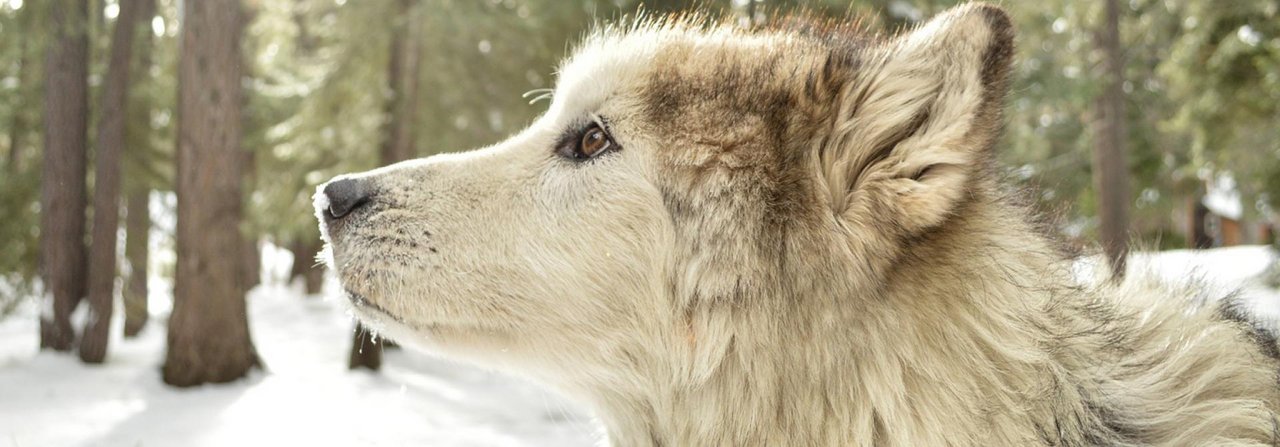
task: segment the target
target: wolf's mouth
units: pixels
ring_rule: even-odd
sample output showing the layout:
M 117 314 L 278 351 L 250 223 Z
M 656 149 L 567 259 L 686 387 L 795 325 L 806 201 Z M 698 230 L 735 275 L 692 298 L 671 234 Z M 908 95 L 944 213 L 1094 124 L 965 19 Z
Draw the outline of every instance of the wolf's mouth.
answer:
M 442 327 L 436 324 L 411 323 L 403 318 L 372 302 L 363 295 L 344 288 L 345 292 L 360 320 L 381 332 L 387 328 L 388 323 L 422 333 L 429 333 L 438 334 Z
M 398 323 L 406 324 L 401 318 L 393 314 L 386 309 L 370 301 L 361 294 L 354 292 L 349 289 L 344 289 L 348 298 L 354 306 L 362 310 L 373 311 L 386 317 Z

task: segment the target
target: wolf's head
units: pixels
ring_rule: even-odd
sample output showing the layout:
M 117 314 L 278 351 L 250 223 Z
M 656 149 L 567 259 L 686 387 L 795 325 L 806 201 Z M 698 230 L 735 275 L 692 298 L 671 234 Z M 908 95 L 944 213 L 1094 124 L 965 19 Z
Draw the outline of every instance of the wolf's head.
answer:
M 549 110 L 525 130 L 502 143 L 468 152 L 433 156 L 334 179 L 316 195 L 316 209 L 330 250 L 328 261 L 349 296 L 358 317 L 396 339 L 492 365 L 506 365 L 574 387 L 623 386 L 617 370 L 636 369 L 693 380 L 711 370 L 745 331 L 838 324 L 846 311 L 820 312 L 802 301 L 869 293 L 879 287 L 906 242 L 922 238 L 963 210 L 975 183 L 985 175 L 1007 85 L 1012 39 L 1011 22 L 999 8 L 970 3 L 893 38 L 872 37 L 845 26 L 798 21 L 777 28 L 748 31 L 729 26 L 652 22 L 598 31 L 563 65 Z

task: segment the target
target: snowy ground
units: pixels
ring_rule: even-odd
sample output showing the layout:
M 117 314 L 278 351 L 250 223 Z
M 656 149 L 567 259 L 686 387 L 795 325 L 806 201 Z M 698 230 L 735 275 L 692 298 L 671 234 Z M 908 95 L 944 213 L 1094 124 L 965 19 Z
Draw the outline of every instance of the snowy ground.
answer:
M 1129 272 L 1146 272 L 1153 273 L 1168 281 L 1179 282 L 1196 281 L 1211 289 L 1224 293 L 1239 290 L 1258 320 L 1270 322 L 1272 327 L 1280 331 L 1280 291 L 1266 288 L 1260 279 L 1274 259 L 1274 252 L 1264 246 L 1241 246 L 1208 250 L 1178 250 L 1155 253 L 1138 253 L 1131 258 Z
M 0 322 L 0 447 L 113 446 L 411 446 L 592 446 L 600 436 L 600 429 L 581 408 L 529 382 L 402 350 L 388 351 L 381 373 L 349 372 L 346 367 L 353 324 L 337 303 L 318 297 L 305 297 L 295 288 L 277 285 L 260 287 L 249 296 L 252 338 L 268 369 L 240 382 L 178 390 L 162 384 L 159 369 L 164 357 L 163 315 L 156 316 L 137 340 L 114 339 L 104 366 L 83 366 L 76 356 L 38 352 L 38 329 L 34 307 Z
M 167 306 L 138 340 L 113 340 L 106 365 L 85 367 L 73 356 L 37 352 L 37 329 L 34 308 L 0 322 L 0 446 L 182 446 L 281 445 L 336 446 L 376 445 L 473 446 L 591 446 L 599 440 L 599 427 L 583 409 L 528 382 L 405 351 L 389 352 L 382 373 L 348 372 L 345 365 L 352 324 L 336 303 L 317 297 L 304 297 L 296 290 L 279 284 L 257 288 L 249 298 L 252 335 L 268 370 L 236 383 L 179 390 L 162 385 L 158 372 L 164 350 L 163 315 Z M 1199 252 L 1181 251 L 1135 255 L 1133 266 L 1176 280 L 1199 274 L 1223 288 L 1245 286 L 1260 312 L 1280 319 L 1280 293 L 1259 288 L 1250 280 L 1265 268 L 1272 255 L 1263 247 L 1242 247 Z M 268 249 L 267 283 L 288 260 Z

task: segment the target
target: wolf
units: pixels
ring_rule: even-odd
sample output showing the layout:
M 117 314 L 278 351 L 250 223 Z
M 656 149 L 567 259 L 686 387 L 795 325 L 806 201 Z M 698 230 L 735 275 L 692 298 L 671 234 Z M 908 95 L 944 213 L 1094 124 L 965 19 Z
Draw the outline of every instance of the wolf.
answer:
M 390 338 L 439 354 L 531 377 L 590 404 L 616 446 L 1131 446 L 1277 445 L 1280 364 L 1273 339 L 1245 318 L 1239 301 L 1209 299 L 1193 287 L 1167 286 L 1141 275 L 1096 282 L 1077 279 L 1073 257 L 1042 229 L 1035 214 L 999 176 L 993 160 L 1014 52 L 1014 28 L 1008 15 L 995 5 L 964 4 L 894 36 L 875 36 L 854 25 L 795 19 L 756 30 L 692 19 L 645 19 L 598 29 L 562 65 L 547 112 L 507 141 L 469 152 L 434 156 L 331 179 L 314 196 L 328 259 L 356 316 Z

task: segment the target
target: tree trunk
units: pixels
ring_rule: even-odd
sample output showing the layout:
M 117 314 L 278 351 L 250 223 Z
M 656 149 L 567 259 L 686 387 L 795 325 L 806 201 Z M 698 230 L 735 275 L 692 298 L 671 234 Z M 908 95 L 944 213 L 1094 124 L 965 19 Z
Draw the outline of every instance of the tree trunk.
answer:
M 244 279 L 242 293 L 246 294 L 261 282 L 261 254 L 259 242 L 255 237 L 244 236 L 244 246 L 241 252 L 242 256 L 241 268 Z
M 417 0 L 399 0 L 397 14 L 392 19 L 392 36 L 389 54 L 387 97 L 384 107 L 386 115 L 383 143 L 381 149 L 380 158 L 384 165 L 417 157 L 414 137 L 414 121 L 416 117 L 418 80 L 420 61 L 420 18 L 417 13 L 420 8 Z
M 376 338 L 373 333 L 361 324 L 357 323 L 356 329 L 353 335 L 353 345 L 351 349 L 349 360 L 349 369 L 366 368 L 376 371 L 380 369 L 382 362 L 383 347 L 380 339 Z
M 310 296 L 320 294 L 322 291 L 324 279 L 324 269 L 321 267 L 313 265 L 307 269 L 307 273 L 303 276 L 304 280 L 305 293 Z
M 124 333 L 125 337 L 134 337 L 141 331 L 148 319 L 148 252 L 150 224 L 149 207 L 149 191 L 141 189 L 128 195 L 126 211 L 126 239 L 125 256 L 129 267 L 123 295 L 123 305 L 125 316 Z
M 126 192 L 126 237 L 125 258 L 129 267 L 122 293 L 124 313 L 124 335 L 128 338 L 134 337 L 142 330 L 149 318 L 148 305 L 148 283 L 149 233 L 151 228 L 150 211 L 150 196 L 151 186 L 138 174 L 133 172 L 133 183 L 123 185 Z M 132 122 L 136 124 L 127 131 L 126 156 L 141 162 L 150 159 L 151 139 L 151 103 L 135 95 L 129 106 Z M 142 0 L 143 7 L 139 19 L 136 65 L 133 69 L 135 84 L 142 85 L 151 78 L 148 74 L 152 64 L 151 52 L 153 37 L 150 25 L 156 14 L 156 0 Z M 131 174 L 126 171 L 125 179 Z
M 1209 235 L 1207 225 L 1207 220 L 1210 213 L 1208 208 L 1204 205 L 1203 200 L 1202 188 L 1195 193 L 1190 200 L 1190 228 L 1188 241 L 1191 249 L 1207 249 L 1213 247 L 1213 238 Z
M 228 382 L 243 376 L 260 363 L 250 338 L 244 293 L 247 280 L 242 264 L 245 241 L 240 230 L 242 209 L 243 155 L 240 147 L 242 136 L 242 58 L 240 51 L 244 18 L 239 0 L 205 0 L 184 2 L 178 74 L 177 223 L 177 258 L 174 305 L 169 324 L 168 345 L 162 380 L 174 386 L 190 386 L 210 382 Z
M 404 72 L 400 79 L 402 84 L 396 95 L 399 98 L 395 132 L 393 141 L 396 148 L 396 161 L 410 160 L 419 156 L 416 144 L 415 134 L 418 105 L 418 95 L 421 59 L 421 12 L 422 8 L 420 0 L 401 0 L 407 21 L 404 27 L 405 42 L 402 68 Z
M 314 295 L 320 293 L 323 280 L 323 268 L 316 266 L 316 257 L 322 247 L 319 238 L 311 238 L 301 237 L 292 244 L 291 249 L 294 258 L 289 281 L 291 282 L 295 279 L 300 277 L 303 279 L 306 295 Z
M 92 10 L 94 13 L 92 25 L 97 31 L 105 35 L 106 21 L 106 8 L 108 5 L 106 0 L 96 0 Z
M 69 317 L 84 295 L 86 261 L 84 240 L 86 197 L 86 141 L 88 106 L 88 43 L 87 28 L 88 8 L 86 0 L 55 0 L 50 4 L 51 42 L 46 52 L 45 129 L 45 155 L 41 188 L 41 270 L 52 312 L 41 316 L 41 347 L 62 351 L 71 350 L 76 336 Z
M 116 275 L 116 254 L 119 217 L 121 155 L 125 142 L 127 109 L 132 51 L 139 19 L 145 12 L 144 0 L 122 0 L 113 33 L 105 81 L 100 102 L 101 110 L 96 143 L 98 147 L 95 170 L 94 207 L 89 269 L 88 298 L 90 310 L 80 344 L 80 358 L 87 363 L 102 363 L 108 347 L 110 322 L 113 310 L 114 287 Z
M 1098 199 L 1098 209 L 1100 220 L 1099 235 L 1100 241 L 1116 276 L 1123 276 L 1128 248 L 1128 214 L 1129 210 L 1128 169 L 1125 146 L 1127 138 L 1122 50 L 1119 38 L 1119 8 L 1116 0 L 1105 0 L 1106 18 L 1102 29 L 1096 35 L 1096 46 L 1103 56 L 1099 76 L 1104 84 L 1103 92 L 1095 100 L 1096 111 L 1093 168 L 1094 185 Z

